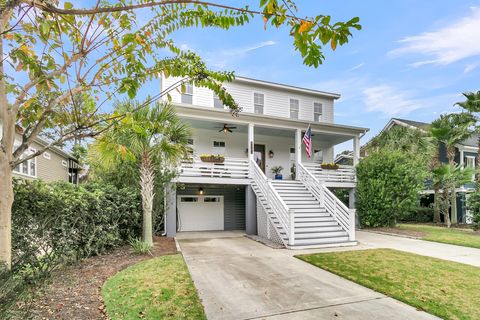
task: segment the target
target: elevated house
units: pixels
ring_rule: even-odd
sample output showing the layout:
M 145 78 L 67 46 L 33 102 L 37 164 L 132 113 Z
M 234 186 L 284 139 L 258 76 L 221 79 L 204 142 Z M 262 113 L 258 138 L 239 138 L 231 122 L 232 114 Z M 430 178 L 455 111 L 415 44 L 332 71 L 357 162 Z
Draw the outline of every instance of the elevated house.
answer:
M 81 169 L 76 158 L 71 154 L 57 147 L 53 147 L 41 155 L 28 160 L 18 165 L 13 171 L 13 177 L 30 180 L 36 179 L 40 179 L 47 182 L 60 181 L 64 181 L 76 184 L 78 183 L 78 176 Z M 43 148 L 48 145 L 48 142 L 40 138 L 36 138 L 29 149 L 24 154 L 31 154 Z M 20 145 L 21 141 L 21 135 L 22 129 L 17 127 L 17 133 L 15 139 L 15 145 Z M 3 131 L 1 122 L 0 124 L 0 139 Z
M 359 140 L 368 129 L 334 123 L 334 103 L 341 95 L 331 93 L 242 77 L 238 77 L 232 82 L 224 85 L 243 109 L 237 118 L 233 116 L 211 90 L 188 85 L 183 94 L 178 91 L 172 93 L 172 102 L 176 107 L 177 114 L 192 127 L 193 132 L 189 142 L 192 150 L 191 156 L 183 161 L 173 188 L 168 188 L 167 205 L 167 236 L 175 236 L 177 232 L 215 230 L 243 230 L 248 234 L 256 234 L 290 248 L 318 247 L 355 244 L 355 211 L 352 204 L 349 209 L 328 188 L 349 188 L 352 195 L 356 184 L 354 166 L 341 166 L 337 169 L 322 169 L 322 163 L 332 163 L 334 159 L 334 146 L 351 140 L 353 149 L 353 165 L 358 163 L 360 148 Z M 312 132 L 312 156 L 308 158 L 301 140 L 309 125 Z M 162 90 L 174 84 L 178 79 L 162 77 L 161 84 Z
M 474 180 L 474 176 L 472 176 L 472 182 L 464 185 L 456 189 L 456 206 L 454 206 L 450 212 L 452 223 L 471 223 L 471 216 L 466 206 L 466 200 L 469 194 L 474 191 L 475 187 Z M 469 138 L 463 141 L 455 146 L 455 162 L 459 165 L 475 169 L 476 161 L 475 162 L 478 152 L 478 135 L 474 134 Z M 396 126 L 400 126 L 412 129 L 413 130 L 421 130 L 426 132 L 429 128 L 430 124 L 428 123 L 404 119 L 392 118 L 386 125 L 380 133 L 385 132 Z M 422 206 L 426 206 L 433 205 L 434 201 L 434 190 L 431 189 L 430 183 L 427 182 L 421 201 Z M 444 163 L 448 163 L 445 146 L 441 143 L 438 149 L 440 161 Z M 368 147 L 371 140 L 361 147 L 361 157 L 368 156 Z

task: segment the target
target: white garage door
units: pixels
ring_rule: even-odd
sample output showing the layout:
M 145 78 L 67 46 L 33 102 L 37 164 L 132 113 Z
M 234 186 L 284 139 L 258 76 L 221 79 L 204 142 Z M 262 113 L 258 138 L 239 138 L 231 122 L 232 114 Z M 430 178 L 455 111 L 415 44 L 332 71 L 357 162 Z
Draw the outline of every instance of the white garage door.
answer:
M 224 230 L 224 208 L 223 196 L 177 196 L 177 205 L 179 221 L 179 231 L 196 231 L 219 230 Z

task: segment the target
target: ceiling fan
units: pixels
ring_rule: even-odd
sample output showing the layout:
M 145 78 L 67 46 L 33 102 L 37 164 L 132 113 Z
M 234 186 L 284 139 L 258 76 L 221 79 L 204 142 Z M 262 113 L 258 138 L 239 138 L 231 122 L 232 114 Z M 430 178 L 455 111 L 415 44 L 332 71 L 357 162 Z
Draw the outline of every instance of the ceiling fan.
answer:
M 228 124 L 224 124 L 223 127 L 224 128 L 221 128 L 218 132 L 230 133 L 234 132 L 231 130 L 237 129 L 237 127 L 228 126 Z

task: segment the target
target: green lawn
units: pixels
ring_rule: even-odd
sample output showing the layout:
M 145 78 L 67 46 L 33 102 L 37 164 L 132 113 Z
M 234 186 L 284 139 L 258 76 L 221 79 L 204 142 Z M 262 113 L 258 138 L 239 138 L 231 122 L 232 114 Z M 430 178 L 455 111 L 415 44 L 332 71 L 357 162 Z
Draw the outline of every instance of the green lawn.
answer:
M 400 224 L 398 228 L 402 229 L 418 231 L 423 232 L 426 234 L 422 239 L 431 241 L 457 245 L 476 248 L 480 248 L 480 234 L 471 230 L 467 229 L 450 228 L 432 226 L 428 225 L 414 224 Z
M 106 281 L 102 288 L 102 294 L 110 320 L 111 319 L 206 319 L 203 308 L 187 268 L 181 255 L 168 255 L 151 259 L 132 266 L 118 273 Z
M 418 308 L 445 319 L 480 319 L 480 309 L 478 305 L 480 298 L 480 268 L 467 265 L 389 249 L 375 249 L 314 254 L 297 256 L 298 258 L 324 269 Z

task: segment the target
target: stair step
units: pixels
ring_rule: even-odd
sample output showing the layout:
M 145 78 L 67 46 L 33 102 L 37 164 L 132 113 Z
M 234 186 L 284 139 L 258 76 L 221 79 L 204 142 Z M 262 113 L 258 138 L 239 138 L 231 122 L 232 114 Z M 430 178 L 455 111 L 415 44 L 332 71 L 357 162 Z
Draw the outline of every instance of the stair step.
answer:
M 319 210 L 320 206 L 319 203 L 293 203 L 289 205 L 288 204 L 289 209 L 310 209 Z
M 336 221 L 333 217 L 329 216 L 320 216 L 315 217 L 296 217 L 295 220 L 295 224 L 300 223 L 300 224 L 302 223 L 321 222 L 325 222 Z
M 309 222 L 295 223 L 295 227 L 296 231 L 297 229 L 299 230 L 303 228 L 321 228 L 326 227 L 339 226 L 338 222 L 334 220 L 330 220 L 332 221 L 311 222 Z
M 343 237 L 326 238 L 312 239 L 295 239 L 295 246 L 299 246 L 300 245 L 304 246 L 308 245 L 311 246 L 323 244 L 332 244 L 344 242 L 348 242 L 350 237 L 346 236 L 341 236 Z
M 317 208 L 297 208 L 295 209 L 295 213 L 325 213 L 328 211 L 324 208 L 320 207 L 315 207 Z
M 312 227 L 295 227 L 295 233 L 298 234 L 310 233 L 327 232 L 345 232 L 339 224 L 332 226 Z
M 342 231 L 335 231 L 315 232 L 309 232 L 305 233 L 295 232 L 295 239 L 313 239 L 328 238 L 332 238 L 345 236 L 348 237 L 348 235 L 345 231 L 341 230 Z
M 292 195 L 284 194 L 286 195 L 282 195 L 282 197 L 286 202 L 289 201 L 317 201 L 315 197 L 311 195 Z

